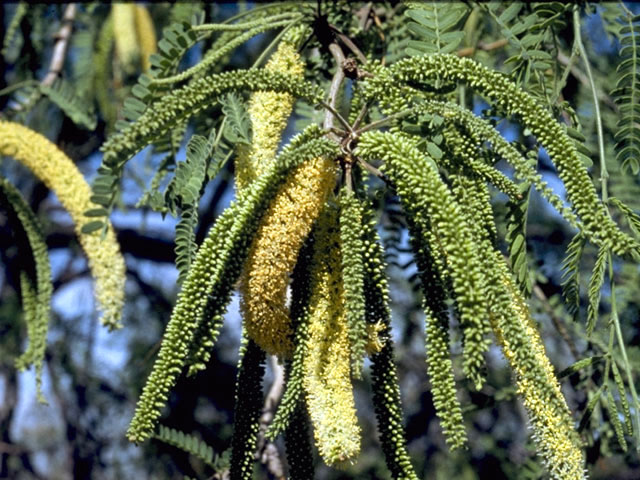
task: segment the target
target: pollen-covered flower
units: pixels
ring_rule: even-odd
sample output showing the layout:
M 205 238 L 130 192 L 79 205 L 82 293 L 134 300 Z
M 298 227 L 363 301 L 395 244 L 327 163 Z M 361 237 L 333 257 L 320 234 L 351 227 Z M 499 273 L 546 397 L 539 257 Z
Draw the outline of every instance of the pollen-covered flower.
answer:
M 513 317 L 494 324 L 499 343 L 515 374 L 517 390 L 529 415 L 533 432 L 533 437 L 538 446 L 541 457 L 552 478 L 560 480 L 584 480 L 584 457 L 578 444 L 579 439 L 574 429 L 571 414 L 561 391 L 539 334 L 535 327 L 524 300 L 508 274 L 503 275 L 503 284 L 512 297 L 512 307 Z M 517 342 L 518 338 L 513 333 L 507 334 L 506 329 L 520 332 L 526 342 Z
M 289 314 L 286 304 L 286 293 L 299 251 L 312 226 L 334 185 L 336 173 L 334 162 L 325 158 L 317 158 L 298 167 L 279 190 L 264 216 L 257 232 L 247 259 L 241 281 L 241 309 L 247 334 L 270 354 L 287 355 L 293 351 Z
M 321 215 L 316 232 L 316 247 L 311 273 L 311 289 L 308 345 L 304 365 L 304 384 L 309 414 L 312 421 L 316 444 L 323 459 L 329 465 L 337 465 L 356 458 L 360 449 L 360 429 L 357 420 L 350 374 L 351 367 L 349 335 L 344 306 L 344 291 L 340 250 L 340 237 L 336 211 L 328 206 Z
M 294 99 L 291 94 L 268 91 L 256 91 L 251 96 L 248 111 L 252 126 L 253 137 L 251 146 L 239 150 L 236 162 L 236 185 L 238 190 L 242 189 L 266 170 L 274 158 L 280 141 L 293 107 Z M 265 67 L 266 70 L 290 74 L 302 78 L 304 69 L 304 65 L 294 44 L 283 39 Z
M 11 122 L 0 121 L 0 154 L 12 157 L 26 166 L 50 189 L 55 192 L 64 208 L 70 213 L 80 242 L 88 258 L 89 266 L 95 280 L 95 296 L 103 312 L 102 323 L 111 328 L 117 328 L 124 299 L 125 264 L 113 231 L 110 225 L 105 238 L 101 239 L 99 231 L 89 234 L 81 233 L 81 227 L 87 220 L 83 212 L 100 207 L 90 201 L 91 189 L 73 162 L 55 145 L 43 136 L 22 125 Z

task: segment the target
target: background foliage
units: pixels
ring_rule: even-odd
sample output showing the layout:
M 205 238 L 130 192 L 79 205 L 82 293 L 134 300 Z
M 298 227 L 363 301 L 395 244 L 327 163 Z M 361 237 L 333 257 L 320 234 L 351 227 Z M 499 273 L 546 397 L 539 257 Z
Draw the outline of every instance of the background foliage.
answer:
M 15 363 L 27 344 L 20 297 L 26 240 L 15 228 L 10 209 L 0 209 L 0 478 L 211 478 L 228 467 L 240 332 L 236 297 L 206 371 L 179 380 L 169 399 L 169 413 L 157 438 L 136 448 L 123 437 L 194 251 L 233 195 L 234 148 L 251 143 L 244 95 L 229 94 L 134 157 L 126 166 L 112 219 L 128 267 L 123 330 L 109 333 L 97 324 L 87 266 L 74 235 L 72 223 L 55 196 L 10 156 L 0 162 L 0 173 L 21 192 L 40 221 L 51 259 L 54 291 L 43 378 L 43 393 L 50 405 L 38 405 L 33 372 L 17 373 Z M 637 7 L 629 3 L 588 4 L 331 2 L 320 7 L 330 23 L 371 57 L 389 63 L 411 55 L 457 52 L 505 74 L 563 119 L 615 220 L 636 234 L 640 229 L 638 175 L 640 158 Z M 149 67 L 151 76 L 166 77 L 210 61 L 209 74 L 264 65 L 270 46 L 287 22 L 268 29 L 259 23 L 235 44 L 239 32 L 220 32 L 206 37 L 187 25 L 219 23 L 247 10 L 274 15 L 265 5 L 185 3 L 148 3 L 159 54 L 147 65 L 145 55 L 129 58 L 123 52 L 110 4 L 80 3 L 69 20 L 67 5 L 8 3 L 1 7 L 0 117 L 21 123 L 49 138 L 71 157 L 88 180 L 94 180 L 103 155 L 98 150 L 108 136 L 141 114 L 149 100 L 169 94 L 172 85 L 148 85 L 140 74 Z M 610 340 L 610 318 L 615 305 L 634 380 L 640 365 L 640 276 L 637 263 L 606 258 L 600 249 L 582 239 L 534 190 L 521 192 L 524 202 L 514 203 L 492 189 L 500 246 L 510 257 L 522 289 L 530 294 L 530 305 L 571 410 L 582 428 L 590 479 L 630 479 L 639 477 L 638 436 L 625 430 L 624 399 L 631 398 L 620 351 Z M 403 398 L 409 452 L 420 478 L 544 478 L 507 365 L 496 348 L 489 351 L 488 383 L 481 391 L 461 388 L 470 448 L 450 453 L 436 418 L 425 366 L 422 305 L 417 269 L 409 250 L 407 227 L 396 198 L 375 181 L 370 185 L 389 266 L 396 357 Z M 341 472 L 318 464 L 317 478 L 389 478 L 376 439 L 369 369 L 354 385 L 364 441 L 361 460 Z M 552 164 L 527 130 L 490 112 L 481 99 L 459 89 L 452 94 L 461 105 L 491 117 L 504 137 L 520 146 L 553 191 L 564 197 L 564 189 Z M 335 66 L 313 37 L 302 49 L 307 62 L 306 77 L 327 89 Z M 322 119 L 323 113 L 298 102 L 284 137 Z M 66 22 L 73 24 L 62 70 L 50 77 L 55 44 Z M 316 3 L 294 8 L 303 15 L 297 22 L 314 22 Z M 425 135 L 423 147 L 438 159 L 438 141 Z M 202 443 L 186 440 L 170 428 L 194 434 Z M 260 465 L 255 478 L 273 478 L 267 466 Z M 316 21 L 315 35 L 320 38 L 326 25 Z M 499 165 L 509 179 L 513 173 L 503 160 Z M 268 368 L 266 385 L 273 381 L 273 368 Z M 136 43 L 145 44 L 138 26 Z M 381 117 L 380 111 L 371 111 L 371 121 Z M 404 128 L 420 130 L 407 119 Z M 242 21 L 260 20 L 257 12 Z

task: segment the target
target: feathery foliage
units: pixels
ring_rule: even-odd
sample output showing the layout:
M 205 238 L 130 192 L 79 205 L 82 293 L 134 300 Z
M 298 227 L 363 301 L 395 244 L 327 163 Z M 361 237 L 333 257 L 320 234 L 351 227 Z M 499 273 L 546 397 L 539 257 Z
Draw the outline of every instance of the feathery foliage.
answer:
M 601 456 L 613 456 L 630 479 L 640 448 L 640 401 L 635 388 L 640 360 L 636 349 L 640 247 L 639 163 L 637 45 L 638 19 L 633 6 L 518 2 L 337 2 L 241 5 L 114 3 L 3 7 L 7 26 L 2 48 L 0 152 L 24 164 L 55 193 L 72 218 L 96 281 L 96 295 L 108 326 L 116 327 L 123 302 L 125 268 L 108 215 L 127 218 L 133 182 L 142 190 L 135 208 L 149 208 L 154 218 L 176 217 L 174 245 L 163 260 L 175 262 L 179 292 L 126 436 L 137 444 L 154 437 L 199 459 L 176 468 L 191 478 L 213 469 L 215 478 L 251 479 L 260 461 L 274 478 L 310 479 L 315 475 L 314 456 L 342 471 L 327 476 L 383 477 L 404 478 L 487 475 L 479 455 L 498 460 L 504 478 L 538 478 L 545 472 L 552 480 L 603 478 Z M 0 229 L 15 231 L 0 251 L 7 264 L 7 287 L 21 292 L 29 345 L 15 365 L 35 365 L 39 396 L 52 285 L 45 246 L 58 246 L 56 234 L 44 239 L 33 213 L 41 198 L 21 199 L 23 171 L 10 162 L 1 165 L 0 198 L 9 219 Z M 213 352 L 236 290 L 243 329 L 237 372 L 233 429 L 219 429 L 223 405 L 190 396 L 184 419 L 210 422 L 207 433 L 188 435 L 156 424 L 183 407 L 182 373 L 209 381 L 213 364 L 227 361 Z M 78 160 L 91 154 L 101 141 L 102 160 L 91 191 L 73 163 L 45 134 Z M 520 426 L 513 399 L 523 406 L 531 432 L 526 447 L 513 452 Z M 370 404 L 361 398 L 369 384 L 382 456 L 371 455 Z M 607 46 L 594 29 L 598 15 L 615 44 Z M 134 259 L 130 279 L 150 293 Z M 423 391 L 424 372 L 412 372 L 425 356 L 430 396 Z M 231 436 L 228 463 L 199 438 L 222 450 Z M 266 375 L 265 363 L 284 365 L 284 375 Z M 434 430 L 424 416 L 437 417 L 443 435 L 423 435 Z M 466 475 L 471 454 L 481 473 Z M 445 444 L 455 452 L 444 458 L 439 451 Z M 204 403 L 217 414 L 201 416 Z M 122 245 L 135 258 L 137 245 Z M 151 302 L 162 318 L 163 302 Z M 424 444 L 433 457 L 419 458 Z M 283 433 L 287 462 L 280 457 Z M 576 429 L 572 410 L 582 415 Z M 263 393 L 263 380 L 275 382 Z M 495 417 L 505 425 L 486 425 Z M 22 345 L 22 330 L 12 336 Z M 489 350 L 492 338 L 501 350 Z

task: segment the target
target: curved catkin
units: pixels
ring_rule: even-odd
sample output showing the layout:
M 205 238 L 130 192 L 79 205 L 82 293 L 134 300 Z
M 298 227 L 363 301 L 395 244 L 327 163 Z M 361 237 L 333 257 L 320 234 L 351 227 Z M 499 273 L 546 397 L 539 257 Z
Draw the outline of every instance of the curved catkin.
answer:
M 494 252 L 496 269 L 501 273 L 503 286 L 511 297 L 511 315 L 507 318 L 501 314 L 492 317 L 492 326 L 506 358 L 514 371 L 518 392 L 528 413 L 532 428 L 533 436 L 544 464 L 554 480 L 581 480 L 585 478 L 584 459 L 577 434 L 574 429 L 572 417 L 561 391 L 539 334 L 532 320 L 525 302 L 513 281 L 506 265 L 499 252 Z
M 304 384 L 307 406 L 314 430 L 315 441 L 321 456 L 328 465 L 339 466 L 345 462 L 356 458 L 360 449 L 360 429 L 357 420 L 350 374 L 350 356 L 349 335 L 344 306 L 344 290 L 342 280 L 339 227 L 335 209 L 327 206 L 317 223 L 316 247 L 311 274 L 311 287 L 308 352 L 304 362 Z
M 13 157 L 31 170 L 47 187 L 55 192 L 61 204 L 70 214 L 75 226 L 75 231 L 88 258 L 89 267 L 95 280 L 95 296 L 103 313 L 102 323 L 111 329 L 120 327 L 119 321 L 124 299 L 125 273 L 125 264 L 111 224 L 106 232 L 106 236 L 103 240 L 98 232 L 87 234 L 81 231 L 82 226 L 87 220 L 83 212 L 100 207 L 90 201 L 91 189 L 73 162 L 55 145 L 42 135 L 16 123 L 0 121 L 0 154 Z
M 257 91 L 251 95 L 248 111 L 252 127 L 252 143 L 250 147 L 240 149 L 235 163 L 236 175 L 236 186 L 239 191 L 265 171 L 274 157 L 293 107 L 294 98 L 291 94 L 268 91 Z M 283 39 L 269 61 L 265 66 L 265 70 L 290 74 L 299 78 L 303 78 L 304 65 L 294 45 Z
M 295 266 L 299 251 L 312 226 L 335 183 L 336 169 L 334 162 L 325 158 L 317 158 L 298 167 L 279 190 L 264 216 L 251 247 L 245 266 L 240 288 L 241 296 L 241 310 L 248 336 L 254 340 L 270 354 L 283 355 L 290 355 L 293 350 L 289 313 L 286 304 L 286 293 L 290 280 L 290 274 Z
M 140 48 L 136 33 L 136 9 L 134 3 L 113 3 L 112 7 L 113 23 L 116 51 L 118 58 L 122 65 L 124 70 L 128 72 L 133 71 L 140 55 Z
M 147 8 L 142 5 L 135 4 L 134 18 L 135 22 L 135 29 L 140 51 L 140 58 L 143 70 L 148 71 L 151 66 L 149 56 L 157 52 L 157 42 L 154 24 Z

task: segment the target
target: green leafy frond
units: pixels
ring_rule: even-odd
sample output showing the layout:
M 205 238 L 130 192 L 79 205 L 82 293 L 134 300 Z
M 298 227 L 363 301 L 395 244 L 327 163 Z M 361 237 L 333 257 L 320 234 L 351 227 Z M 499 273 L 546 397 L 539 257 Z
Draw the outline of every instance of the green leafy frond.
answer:
M 607 261 L 609 249 L 606 245 L 599 248 L 594 267 L 591 276 L 589 283 L 588 292 L 589 305 L 588 303 L 586 331 L 588 336 L 591 336 L 595 328 L 599 312 L 599 307 L 601 295 L 601 290 L 604 283 L 605 272 L 607 268 Z
M 633 435 L 633 429 L 631 417 L 631 413 L 628 400 L 626 391 L 623 380 L 615 360 L 611 362 L 611 364 L 613 377 L 615 382 L 619 397 L 621 407 L 624 418 L 625 425 L 625 429 L 628 435 Z
M 496 102 L 499 109 L 509 115 L 518 116 L 524 126 L 529 128 L 549 154 L 567 191 L 569 199 L 583 221 L 585 231 L 591 240 L 598 245 L 610 240 L 614 252 L 619 255 L 638 256 L 638 243 L 619 230 L 598 198 L 595 188 L 576 150 L 574 143 L 565 132 L 563 126 L 556 121 L 547 110 L 532 97 L 523 91 L 502 74 L 491 70 L 472 60 L 451 55 L 434 54 L 430 56 L 414 57 L 409 60 L 401 60 L 389 68 L 390 76 L 382 75 L 368 81 L 368 96 L 389 97 L 388 85 L 398 82 L 417 82 L 422 83 L 436 80 L 455 81 L 464 81 L 491 100 Z M 406 106 L 406 99 L 395 98 L 394 102 L 401 102 Z
M 341 212 L 340 217 L 340 233 L 345 309 L 349 333 L 350 351 L 352 375 L 356 378 L 361 378 L 367 340 L 367 334 L 365 322 L 365 308 L 363 262 L 363 245 L 361 236 L 362 228 L 362 205 L 354 193 L 345 189 L 341 193 L 339 200 Z
M 462 3 L 421 2 L 412 4 L 412 8 L 406 11 L 405 15 L 414 21 L 409 22 L 407 28 L 420 40 L 410 40 L 406 51 L 407 55 L 419 55 L 433 53 L 450 53 L 455 50 L 465 35 L 463 31 L 454 29 L 460 22 L 467 12 L 469 7 Z
M 220 98 L 220 102 L 222 105 L 222 111 L 226 116 L 228 125 L 225 131 L 225 136 L 231 143 L 235 144 L 242 143 L 247 145 L 251 145 L 251 124 L 245 103 L 239 95 L 231 93 Z
M 304 132 L 294 139 L 278 158 L 271 169 L 243 191 L 238 200 L 221 215 L 198 251 L 190 269 L 166 330 L 158 358 L 146 384 L 127 435 L 132 441 L 140 442 L 149 436 L 172 387 L 184 365 L 189 363 L 191 374 L 205 367 L 217 335 L 235 282 L 239 276 L 244 258 L 249 248 L 262 214 L 291 169 L 303 161 L 322 156 L 336 155 L 336 144 L 327 140 L 312 138 L 322 133 L 316 128 Z
M 580 264 L 586 240 L 582 233 L 578 232 L 573 238 L 568 246 L 566 255 L 562 265 L 563 274 L 562 275 L 562 282 L 563 296 L 565 300 L 567 311 L 576 319 L 579 313 L 580 301 Z
M 608 202 L 613 205 L 622 212 L 626 219 L 629 227 L 633 233 L 636 237 L 640 237 L 640 215 L 636 214 L 631 208 L 616 197 L 609 197 Z
M 638 125 L 640 121 L 640 17 L 634 15 L 623 5 L 620 9 L 619 22 L 609 23 L 616 28 L 617 37 L 620 43 L 620 62 L 617 68 L 617 84 L 611 93 L 619 109 L 619 119 L 614 137 L 616 142 L 616 160 L 621 164 L 623 171 L 630 171 L 636 176 L 640 170 L 640 129 Z
M 174 177 L 167 187 L 165 195 L 165 199 L 170 211 L 175 212 L 176 206 L 182 208 L 186 206 L 197 206 L 201 193 L 205 179 L 207 163 L 212 153 L 215 138 L 212 134 L 208 139 L 199 135 L 193 135 L 187 144 L 186 153 L 186 160 L 177 164 Z
M 236 36 L 214 53 L 216 54 L 207 55 L 199 63 L 187 70 L 171 77 L 151 79 L 151 84 L 166 85 L 181 82 L 199 73 L 207 71 L 209 67 L 238 47 L 254 37 L 269 30 L 282 27 L 290 26 L 296 23 L 301 19 L 301 15 L 296 15 L 292 16 L 288 15 L 290 18 L 269 23 L 259 22 L 263 24 L 251 29 L 248 31 Z
M 520 289 L 525 298 L 529 298 L 532 290 L 532 282 L 529 274 L 527 248 L 526 235 L 527 218 L 531 188 L 526 188 L 522 195 L 522 200 L 518 201 L 510 201 L 508 205 L 508 216 L 506 234 L 505 236 L 511 267 Z
M 42 371 L 46 345 L 46 340 L 49 322 L 51 299 L 53 287 L 51 279 L 51 272 L 47 248 L 40 225 L 35 215 L 18 190 L 4 178 L 0 177 L 0 203 L 7 211 L 11 211 L 16 218 L 28 241 L 30 252 L 20 252 L 27 258 L 22 261 L 24 265 L 28 264 L 27 257 L 31 257 L 35 270 L 35 281 L 31 280 L 25 271 L 21 272 L 20 279 L 24 310 L 24 314 L 29 342 L 28 348 L 16 361 L 16 368 L 25 369 L 31 365 L 35 365 L 37 393 L 39 401 L 46 403 L 41 391 L 42 379 Z
M 22 35 L 20 31 L 20 25 L 28 12 L 29 2 L 19 2 L 16 7 L 13 15 L 4 33 L 2 48 L 0 55 L 10 60 L 10 54 L 17 50 L 16 46 L 22 38 Z
M 257 444 L 260 417 L 263 409 L 263 399 L 262 382 L 265 369 L 264 365 L 266 354 L 253 340 L 247 339 L 243 333 L 236 387 L 234 414 L 234 430 L 232 439 L 230 473 L 231 478 L 241 480 L 251 480 L 253 476 L 253 466 Z
M 177 283 L 182 284 L 187 276 L 188 271 L 195 256 L 197 248 L 195 237 L 195 232 L 198 222 L 198 211 L 197 206 L 189 206 L 182 211 L 180 219 L 176 225 L 175 230 L 175 240 L 176 266 L 178 270 L 178 276 Z
M 207 465 L 215 469 L 219 468 L 219 456 L 214 456 L 214 452 L 212 448 L 199 438 L 194 435 L 185 433 L 175 429 L 160 425 L 157 432 L 152 436 L 156 439 L 178 448 L 200 459 Z
M 103 144 L 102 149 L 104 153 L 103 162 L 97 181 L 103 176 L 118 177 L 126 161 L 134 154 L 145 146 L 161 136 L 171 128 L 201 109 L 213 103 L 219 95 L 229 92 L 247 90 L 270 90 L 289 93 L 294 96 L 304 98 L 315 104 L 322 101 L 323 93 L 320 88 L 297 77 L 260 69 L 262 70 L 242 70 L 212 75 L 193 82 L 164 96 L 141 115 L 135 122 L 130 124 L 122 131 L 113 135 Z M 109 207 L 114 200 L 115 191 L 109 196 L 101 196 L 97 199 L 102 206 Z M 117 189 L 117 183 L 112 186 Z
M 507 3 L 495 1 L 487 3 L 480 3 L 481 7 L 492 17 L 499 27 L 501 33 L 516 50 L 516 54 L 506 60 L 504 64 L 514 64 L 513 73 L 519 82 L 526 86 L 529 82 L 531 74 L 535 74 L 539 82 L 546 70 L 552 68 L 552 56 L 541 48 L 545 37 L 545 23 L 553 22 L 557 17 L 552 16 L 547 18 L 546 22 L 539 18 L 536 10 L 523 15 L 522 10 L 526 3 L 521 2 L 511 2 Z
M 609 416 L 609 420 L 613 425 L 616 438 L 623 452 L 627 452 L 627 443 L 624 434 L 622 423 L 620 420 L 619 414 L 615 400 L 610 389 L 606 387 L 606 396 L 601 396 L 600 399 L 607 411 Z
M 51 86 L 41 84 L 39 88 L 42 94 L 46 96 L 49 100 L 57 106 L 77 125 L 89 130 L 93 130 L 96 128 L 97 120 L 89 103 L 84 99 L 77 95 L 75 87 L 62 78 L 58 78 Z
M 426 245 L 434 243 L 423 226 L 426 214 L 434 230 L 433 235 L 442 246 L 446 264 L 447 272 L 439 272 L 441 276 L 450 275 L 458 306 L 461 323 L 465 333 L 464 372 L 479 389 L 484 381 L 480 372 L 484 363 L 483 353 L 488 347 L 487 334 L 489 330 L 483 298 L 483 276 L 475 246 L 465 218 L 459 206 L 440 177 L 434 163 L 418 151 L 410 140 L 390 134 L 375 132 L 367 132 L 362 136 L 358 148 L 358 154 L 365 158 L 383 158 L 384 170 L 393 181 L 404 207 L 405 214 L 418 226 L 418 242 Z
M 559 380 L 560 379 L 574 374 L 603 360 L 604 357 L 600 355 L 596 355 L 584 358 L 577 361 L 557 374 Z

